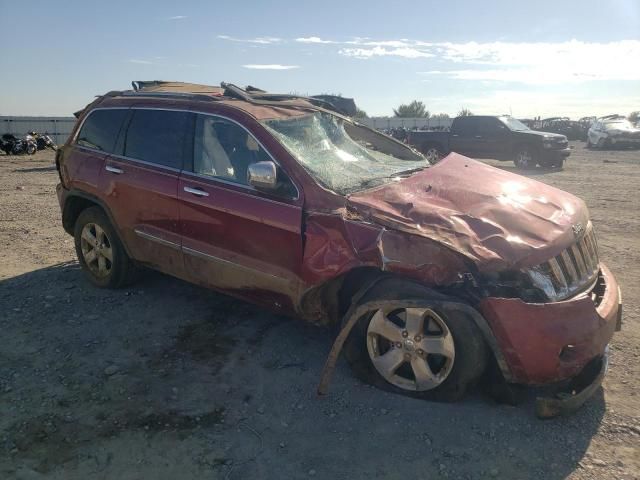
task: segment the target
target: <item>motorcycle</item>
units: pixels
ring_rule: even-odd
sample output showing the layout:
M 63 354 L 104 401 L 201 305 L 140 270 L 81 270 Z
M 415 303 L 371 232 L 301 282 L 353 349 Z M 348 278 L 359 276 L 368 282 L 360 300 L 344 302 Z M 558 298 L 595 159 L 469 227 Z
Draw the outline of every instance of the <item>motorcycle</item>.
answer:
M 2 143 L 0 148 L 8 155 L 12 155 L 27 154 L 32 155 L 36 153 L 37 149 L 37 143 L 33 136 L 28 134 L 22 138 L 18 138 L 12 134 L 4 134 L 2 137 Z
M 35 139 L 38 151 L 48 148 L 52 149 L 53 151 L 57 151 L 57 146 L 54 141 L 47 133 L 43 134 L 35 133 L 37 132 L 33 131 L 28 133 Z

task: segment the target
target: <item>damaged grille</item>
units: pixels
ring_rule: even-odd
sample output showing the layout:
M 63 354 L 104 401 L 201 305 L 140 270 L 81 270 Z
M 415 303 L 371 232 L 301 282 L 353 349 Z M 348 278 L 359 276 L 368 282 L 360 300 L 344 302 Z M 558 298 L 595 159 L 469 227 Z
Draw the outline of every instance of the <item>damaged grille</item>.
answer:
M 545 273 L 551 281 L 555 291 L 553 295 L 547 294 L 555 300 L 562 300 L 588 289 L 597 279 L 599 271 L 599 264 L 595 234 L 590 221 L 583 235 L 578 242 L 568 248 L 560 254 L 539 266 L 539 270 Z

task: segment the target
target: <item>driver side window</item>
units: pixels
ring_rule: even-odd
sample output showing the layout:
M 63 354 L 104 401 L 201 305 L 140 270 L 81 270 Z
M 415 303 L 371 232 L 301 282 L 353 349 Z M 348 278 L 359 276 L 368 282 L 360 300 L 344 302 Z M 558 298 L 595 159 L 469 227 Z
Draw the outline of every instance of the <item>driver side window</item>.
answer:
M 239 125 L 234 122 L 213 115 L 197 114 L 195 128 L 193 168 L 194 173 L 215 177 L 243 185 L 248 185 L 247 174 L 250 165 L 260 162 L 273 160 L 252 135 Z M 280 185 L 275 193 L 280 196 L 295 197 L 296 189 L 281 169 L 278 167 L 278 178 Z
M 247 184 L 247 170 L 250 165 L 257 162 L 270 160 L 269 156 L 258 143 L 253 136 L 237 124 L 221 118 L 213 116 L 198 114 L 196 120 L 194 150 L 194 173 L 218 177 L 242 184 Z

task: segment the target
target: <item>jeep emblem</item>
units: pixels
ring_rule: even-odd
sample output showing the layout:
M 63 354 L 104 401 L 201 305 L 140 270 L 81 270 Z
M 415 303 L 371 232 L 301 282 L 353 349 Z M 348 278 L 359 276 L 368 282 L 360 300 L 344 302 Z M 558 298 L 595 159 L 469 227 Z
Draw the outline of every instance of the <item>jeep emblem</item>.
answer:
M 572 228 L 574 235 L 576 239 L 580 237 L 584 232 L 584 228 L 582 224 L 580 223 L 578 223 L 574 225 L 573 224 Z

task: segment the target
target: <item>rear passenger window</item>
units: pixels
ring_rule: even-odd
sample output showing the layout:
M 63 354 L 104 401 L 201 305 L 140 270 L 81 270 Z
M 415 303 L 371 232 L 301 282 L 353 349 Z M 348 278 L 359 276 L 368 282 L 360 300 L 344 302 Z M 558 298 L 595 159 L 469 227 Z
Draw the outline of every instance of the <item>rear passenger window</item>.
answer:
M 109 153 L 113 153 L 118 135 L 120 131 L 122 124 L 129 111 L 128 109 L 107 109 L 103 110 L 95 110 L 91 112 L 83 124 L 77 138 L 76 143 L 81 146 Z
M 183 165 L 183 158 L 185 154 L 185 143 L 188 124 L 192 114 L 186 112 L 159 110 L 134 109 L 124 140 L 124 150 L 123 154 L 127 157 L 177 169 L 181 169 Z

